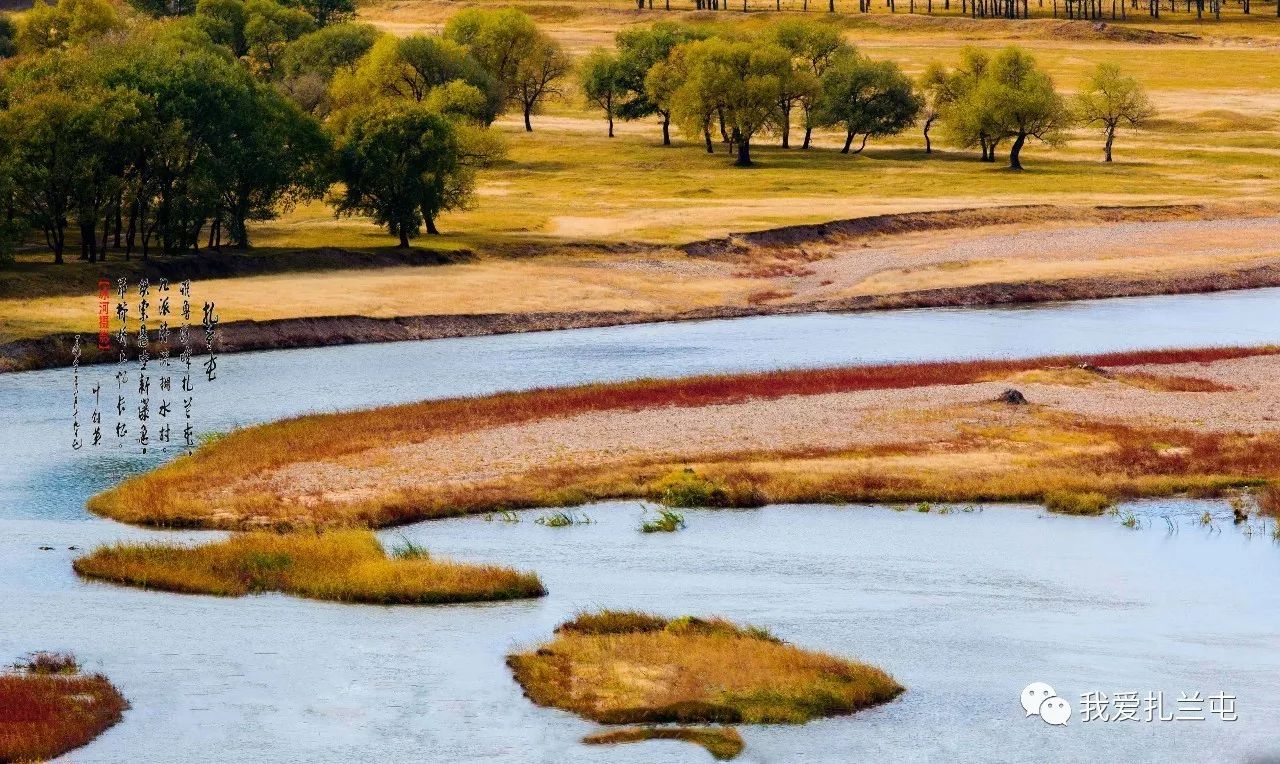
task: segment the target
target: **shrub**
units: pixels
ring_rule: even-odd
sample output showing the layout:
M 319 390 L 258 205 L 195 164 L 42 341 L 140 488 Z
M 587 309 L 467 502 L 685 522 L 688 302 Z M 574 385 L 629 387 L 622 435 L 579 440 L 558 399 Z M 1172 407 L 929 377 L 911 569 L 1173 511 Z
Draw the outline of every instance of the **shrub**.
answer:
M 729 506 L 729 496 L 724 487 L 699 474 L 691 468 L 685 468 L 668 474 L 657 483 L 654 490 L 654 498 L 665 506 L 682 508 L 721 507 Z
M 670 510 L 659 510 L 657 519 L 643 521 L 641 525 L 641 531 L 645 533 L 666 532 L 674 532 L 685 527 L 686 523 L 683 514 Z

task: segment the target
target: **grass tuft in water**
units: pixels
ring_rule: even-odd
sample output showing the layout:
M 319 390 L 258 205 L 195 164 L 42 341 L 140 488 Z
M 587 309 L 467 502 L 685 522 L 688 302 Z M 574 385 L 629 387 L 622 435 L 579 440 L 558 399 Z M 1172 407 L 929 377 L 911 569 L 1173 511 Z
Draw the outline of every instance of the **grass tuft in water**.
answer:
M 684 514 L 670 510 L 658 510 L 658 517 L 650 520 L 643 520 L 640 528 L 643 533 L 668 532 L 674 532 L 686 527 Z
M 584 524 L 589 524 L 593 522 L 590 517 L 582 513 L 576 513 L 568 511 L 556 511 L 538 517 L 535 521 L 537 524 L 555 528 Z

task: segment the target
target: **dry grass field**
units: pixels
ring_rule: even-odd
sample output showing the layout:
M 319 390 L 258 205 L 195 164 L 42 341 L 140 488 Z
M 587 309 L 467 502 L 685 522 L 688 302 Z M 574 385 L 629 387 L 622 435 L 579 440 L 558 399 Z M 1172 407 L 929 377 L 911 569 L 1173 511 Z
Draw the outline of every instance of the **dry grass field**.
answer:
M 1033 51 L 1068 94 L 1099 61 L 1114 62 L 1143 81 L 1159 114 L 1142 130 L 1120 131 L 1114 164 L 1101 164 L 1101 135 L 1077 129 L 1067 147 L 1028 146 L 1024 172 L 1015 173 L 944 145 L 926 156 L 918 130 L 872 142 L 861 155 L 841 155 L 836 135 L 818 134 L 813 150 L 781 149 L 768 137 L 756 143 L 754 168 L 735 168 L 724 151 L 711 155 L 677 133 L 674 147 L 661 147 L 656 121 L 620 123 L 613 139 L 571 84 L 526 131 L 510 116 L 495 125 L 507 143 L 507 158 L 482 175 L 474 208 L 442 217 L 443 235 L 415 242 L 440 253 L 440 266 L 347 269 L 337 268 L 259 275 L 288 267 L 248 267 L 243 278 L 202 278 L 199 293 L 222 306 L 224 321 L 330 315 L 378 316 L 628 310 L 663 316 L 697 308 L 752 305 L 765 310 L 857 295 L 898 294 L 971 285 L 1067 279 L 1155 280 L 1170 284 L 1191 277 L 1275 266 L 1280 150 L 1280 55 L 1280 22 L 1265 5 L 1246 18 L 1232 6 L 1222 22 L 1194 24 L 1182 13 L 1104 25 L 1048 19 L 1018 21 L 912 16 L 901 12 L 823 15 L 871 57 L 893 59 L 914 75 L 931 61 L 953 62 L 966 42 L 992 50 L 1014 42 Z M 72 262 L 59 272 L 34 264 L 48 257 L 33 252 L 0 273 L 0 342 L 94 328 L 92 284 L 100 268 Z M 734 260 L 690 255 L 681 244 L 781 226 L 937 210 L 1010 208 L 1038 204 L 1039 212 L 999 226 L 958 219 L 954 226 L 867 240 L 818 241 L 800 248 L 751 247 Z M 629 1 L 588 2 L 517 2 L 576 56 L 610 42 L 618 29 L 667 17 L 758 28 L 777 16 L 773 13 L 636 11 Z M 325 249 L 382 253 L 395 242 L 365 218 L 335 218 L 329 206 L 316 201 L 254 226 L 251 237 L 267 261 Z M 441 0 L 407 0 L 366 5 L 361 17 L 396 35 L 435 30 L 463 5 Z M 1108 222 L 1091 209 L 1118 206 L 1187 205 L 1173 220 L 1166 209 Z
M 418 403 L 352 413 L 307 416 L 241 430 L 89 500 L 90 510 L 121 521 L 154 525 L 226 528 L 396 524 L 429 518 L 520 507 L 571 505 L 611 498 L 642 497 L 677 505 L 748 506 L 769 503 L 868 501 L 1043 501 L 1049 494 L 1099 492 L 1111 499 L 1189 492 L 1206 495 L 1280 478 L 1280 359 L 1275 348 L 1125 353 L 1091 358 L 917 364 L 631 382 Z M 994 402 L 1002 391 L 1016 384 L 1032 405 Z M 1075 368 L 1085 360 L 1102 368 Z

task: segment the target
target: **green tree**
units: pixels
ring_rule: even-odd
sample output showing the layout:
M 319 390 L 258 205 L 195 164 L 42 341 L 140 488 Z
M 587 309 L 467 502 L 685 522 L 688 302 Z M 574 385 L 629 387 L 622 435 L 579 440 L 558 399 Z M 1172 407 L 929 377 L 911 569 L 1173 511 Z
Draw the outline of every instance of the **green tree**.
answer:
M 614 121 L 617 110 L 628 91 L 622 76 L 622 67 L 620 58 L 617 54 L 597 48 L 587 55 L 579 65 L 581 86 L 584 94 L 589 103 L 599 108 L 604 112 L 608 125 L 608 137 L 614 137 Z
M 616 107 L 618 115 L 625 120 L 635 120 L 657 114 L 662 121 L 663 146 L 669 146 L 671 116 L 669 96 L 656 100 L 648 85 L 649 74 L 657 67 L 667 62 L 673 50 L 684 43 L 704 38 L 705 34 L 689 26 L 673 22 L 659 22 L 647 27 L 627 27 L 617 33 L 616 38 L 620 68 L 619 77 L 625 92 Z M 674 88 L 664 89 L 661 75 L 655 81 L 660 91 L 668 95 Z
M 246 0 L 245 11 L 244 39 L 248 55 L 256 72 L 265 78 L 272 79 L 276 78 L 276 69 L 288 45 L 293 41 L 316 29 L 316 23 L 309 14 L 297 8 L 283 6 L 271 0 Z
M 1052 145 L 1065 142 L 1065 130 L 1073 124 L 1073 116 L 1064 99 L 1055 90 L 1051 77 L 1038 67 L 1033 57 L 1015 46 L 1002 51 L 993 58 L 973 95 L 975 102 L 986 117 L 996 140 L 1007 138 L 1012 140 L 1009 158 L 1010 170 L 1023 170 L 1019 155 L 1027 140 L 1033 138 Z
M 299 201 L 321 197 L 330 182 L 326 164 L 330 149 L 327 135 L 316 120 L 270 85 L 255 83 L 232 116 L 239 124 L 232 125 L 237 140 L 225 142 L 225 150 L 218 158 L 226 174 L 220 185 L 223 215 L 213 222 L 220 228 L 222 217 L 226 218 L 231 245 L 244 248 L 250 245 L 247 224 L 249 220 L 269 220 Z
M 1098 65 L 1076 99 L 1077 114 L 1084 125 L 1101 125 L 1104 132 L 1104 162 L 1112 163 L 1112 149 L 1117 129 L 1122 122 L 1136 128 L 1152 117 L 1155 111 L 1144 89 L 1136 79 L 1123 73 L 1116 65 L 1104 62 Z
M 855 153 L 861 152 L 870 137 L 897 134 L 914 123 L 921 108 L 921 99 L 915 92 L 913 83 L 893 61 L 874 62 L 860 56 L 850 56 L 839 59 L 822 76 L 822 95 L 818 118 L 821 124 L 841 126 L 847 135 L 841 153 L 849 153 L 854 138 L 860 134 L 863 140 Z
M 462 207 L 468 202 L 474 186 L 474 168 L 480 160 L 470 149 L 460 127 L 445 117 L 417 104 L 399 104 L 389 109 L 375 108 L 356 115 L 349 123 L 340 145 L 338 159 L 345 190 L 336 201 L 339 214 L 366 214 L 398 238 L 401 247 L 408 247 L 410 239 L 418 235 L 424 223 L 428 233 L 438 234 L 435 221 L 441 212 Z
M 23 52 L 36 53 L 61 48 L 95 38 L 120 28 L 121 22 L 113 5 L 106 0 L 59 0 L 56 6 L 47 5 L 43 0 L 35 0 L 33 6 L 23 15 L 17 38 L 18 49 Z
M 539 111 L 546 98 L 561 95 L 559 84 L 572 69 L 572 64 L 559 43 L 540 32 L 531 49 L 521 58 L 516 77 L 516 97 L 522 111 L 525 131 L 532 132 L 531 115 Z
M 354 18 L 356 14 L 356 6 L 354 0 L 302 0 L 299 4 L 302 9 L 312 16 L 317 26 L 322 27 L 332 24 L 347 22 Z
M 214 43 L 229 47 L 235 56 L 240 57 L 247 55 L 248 49 L 245 37 L 245 28 L 247 17 L 244 0 L 198 0 L 195 12 L 196 21 Z
M 827 23 L 806 19 L 784 19 L 773 24 L 768 33 L 771 40 L 789 52 L 796 66 L 802 70 L 807 70 L 818 83 L 832 63 L 856 55 L 856 49 L 844 40 L 839 28 Z M 813 116 L 813 110 L 817 106 L 820 88 L 813 88 L 813 81 L 808 81 L 798 100 L 802 113 L 805 132 L 802 148 L 810 148 L 812 132 L 816 125 Z
M 376 27 L 368 24 L 352 23 L 334 23 L 303 35 L 289 44 L 281 58 L 281 67 L 285 78 L 296 78 L 308 75 L 316 75 L 329 82 L 338 72 L 353 72 L 381 35 Z
M 381 37 L 351 74 L 337 78 L 334 84 L 334 99 L 340 105 L 364 105 L 371 94 L 384 98 L 422 103 L 438 88 L 457 82 L 469 86 L 465 99 L 460 97 L 462 91 L 456 87 L 451 89 L 449 103 L 456 109 L 467 106 L 470 117 L 484 124 L 490 123 L 502 109 L 503 96 L 494 79 L 462 46 L 450 40 L 430 35 L 415 35 L 405 38 Z
M 777 126 L 781 120 L 778 103 L 780 84 L 790 67 L 789 55 L 778 46 L 745 40 L 738 41 L 714 38 L 687 44 L 688 74 L 674 96 L 675 119 L 690 132 L 702 132 L 710 145 L 710 119 L 713 114 L 723 121 L 725 133 L 731 146 L 736 147 L 736 165 L 751 166 L 750 144 L 756 135 Z
M 11 15 L 6 12 L 0 15 L 0 58 L 8 58 L 14 56 L 18 51 L 18 27 L 14 22 Z
M 462 10 L 449 19 L 444 30 L 444 36 L 463 46 L 493 77 L 506 105 L 519 106 L 523 114 L 526 131 L 533 131 L 530 116 L 539 109 L 545 98 L 559 94 L 559 82 L 571 69 L 571 62 L 557 42 L 539 30 L 530 18 L 518 9 L 487 10 L 473 9 Z

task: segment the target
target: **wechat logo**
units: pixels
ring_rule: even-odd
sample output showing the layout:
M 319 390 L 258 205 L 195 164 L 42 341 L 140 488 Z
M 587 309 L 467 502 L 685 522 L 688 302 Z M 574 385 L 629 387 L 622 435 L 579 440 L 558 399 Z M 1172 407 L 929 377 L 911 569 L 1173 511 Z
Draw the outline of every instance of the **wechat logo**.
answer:
M 1032 682 L 1022 692 L 1020 698 L 1021 704 L 1028 716 L 1038 715 L 1045 723 L 1056 726 L 1065 726 L 1072 713 L 1072 708 L 1069 702 L 1059 697 L 1051 686 L 1042 682 Z

